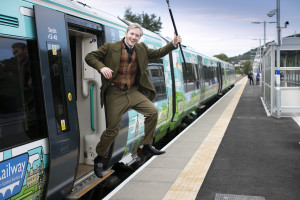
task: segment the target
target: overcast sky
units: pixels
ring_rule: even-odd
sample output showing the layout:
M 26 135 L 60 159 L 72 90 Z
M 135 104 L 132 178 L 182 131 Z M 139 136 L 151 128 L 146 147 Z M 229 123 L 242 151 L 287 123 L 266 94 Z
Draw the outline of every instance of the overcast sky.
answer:
M 252 39 L 260 39 L 263 46 L 264 31 L 263 24 L 253 24 L 250 22 L 276 22 L 276 15 L 271 18 L 267 16 L 268 12 L 276 8 L 276 0 L 170 0 L 170 4 L 174 17 L 177 29 L 183 40 L 183 44 L 191 47 L 198 51 L 210 56 L 223 53 L 230 57 L 239 55 L 259 46 L 259 40 Z M 163 36 L 173 37 L 174 31 L 166 0 L 80 0 L 90 6 L 119 17 L 123 18 L 124 14 L 126 8 L 130 7 L 133 13 L 140 14 L 143 12 L 150 14 L 155 14 L 161 18 L 163 28 L 161 32 Z M 281 14 L 281 26 L 284 26 L 284 21 L 289 21 L 290 25 L 286 29 L 282 29 L 282 37 L 295 34 L 300 32 L 300 0 L 281 0 L 280 6 Z M 267 42 L 277 39 L 276 23 L 272 24 L 267 24 L 266 28 Z

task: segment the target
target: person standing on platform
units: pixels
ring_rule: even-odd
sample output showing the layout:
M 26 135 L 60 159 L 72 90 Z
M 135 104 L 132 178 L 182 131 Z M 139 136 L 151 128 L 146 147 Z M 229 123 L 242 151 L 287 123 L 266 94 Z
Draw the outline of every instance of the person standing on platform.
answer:
M 103 177 L 103 163 L 104 157 L 120 131 L 120 127 L 122 115 L 131 108 L 143 114 L 145 118 L 145 134 L 142 152 L 143 156 L 144 154 L 160 155 L 166 152 L 155 149 L 152 145 L 158 117 L 158 111 L 151 101 L 155 98 L 155 91 L 147 75 L 146 71 L 149 59 L 160 58 L 166 55 L 173 50 L 176 49 L 181 41 L 181 37 L 174 35 L 174 40 L 161 48 L 156 50 L 148 48 L 145 43 L 138 43 L 143 34 L 142 28 L 139 24 L 133 23 L 128 28 L 123 39 L 117 42 L 111 43 L 107 42 L 97 50 L 89 53 L 85 58 L 86 63 L 103 75 L 101 90 L 101 106 L 106 105 L 107 115 L 107 128 L 102 134 L 99 143 L 97 144 L 96 151 L 98 155 L 94 160 L 94 172 L 99 178 Z
M 259 85 L 260 77 L 260 73 L 257 73 L 256 76 L 256 85 Z
M 250 85 L 254 85 L 253 77 L 253 73 L 250 71 L 249 70 L 248 78 L 250 81 Z

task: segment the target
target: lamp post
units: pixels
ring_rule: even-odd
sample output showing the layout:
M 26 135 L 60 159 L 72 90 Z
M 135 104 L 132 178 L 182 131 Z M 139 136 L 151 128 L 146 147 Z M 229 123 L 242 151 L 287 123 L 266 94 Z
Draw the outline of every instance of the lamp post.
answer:
M 261 54 L 262 56 L 261 49 L 261 39 L 260 38 L 258 39 L 252 39 L 255 40 L 259 40 L 259 68 L 258 72 L 261 72 Z
M 259 54 L 261 58 L 261 39 L 260 38 L 258 39 L 251 39 L 254 40 L 259 40 Z
M 256 60 L 256 63 L 255 61 L 257 58 L 257 51 L 256 54 L 253 60 L 253 73 L 254 71 L 254 63 L 256 68 L 257 68 L 256 74 L 259 73 L 261 73 L 261 40 L 260 38 L 258 39 L 251 39 L 254 40 L 259 40 L 259 46 L 258 53 L 259 55 L 258 60 L 258 64 Z
M 267 15 L 270 17 L 274 16 L 276 13 L 277 19 L 277 42 L 276 61 L 276 69 L 275 82 L 276 88 L 275 86 L 276 96 L 276 108 L 277 106 L 276 113 L 276 117 L 279 118 L 281 117 L 281 99 L 280 80 L 280 52 L 281 40 L 281 36 L 280 17 L 280 0 L 277 0 L 277 8 L 269 12 Z
M 262 22 L 251 22 L 254 24 L 262 24 L 263 22 L 264 26 L 264 48 L 266 48 L 266 23 L 272 24 L 270 23 L 277 23 L 275 22 L 268 22 L 264 21 Z

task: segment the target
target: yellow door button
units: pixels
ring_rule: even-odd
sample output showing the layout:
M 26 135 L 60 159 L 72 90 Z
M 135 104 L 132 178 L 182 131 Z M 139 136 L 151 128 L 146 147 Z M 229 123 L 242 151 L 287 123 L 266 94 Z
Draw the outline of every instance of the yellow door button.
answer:
M 68 93 L 68 98 L 70 102 L 72 99 L 72 94 L 70 93 Z

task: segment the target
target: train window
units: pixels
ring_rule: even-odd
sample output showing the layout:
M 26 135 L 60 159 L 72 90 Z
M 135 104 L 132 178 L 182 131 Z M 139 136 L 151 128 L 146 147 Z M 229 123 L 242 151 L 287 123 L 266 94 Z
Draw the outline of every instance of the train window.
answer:
M 159 78 L 161 76 L 160 73 L 160 69 L 158 68 L 155 69 L 154 67 L 154 69 L 150 69 L 151 73 L 151 76 L 154 78 Z
M 204 70 L 205 86 L 209 86 L 210 85 L 215 84 L 216 72 L 215 68 L 211 66 L 205 66 L 204 64 L 203 68 Z
M 38 66 L 37 50 L 36 47 L 37 45 L 35 41 L 27 40 L 29 41 L 4 38 L 0 38 L 0 141 L 1 139 L 0 148 L 1 150 L 29 142 L 46 137 L 44 105 L 43 103 L 41 83 L 40 74 Z
M 163 64 L 163 59 L 159 58 L 157 59 L 149 59 L 149 63 L 155 64 L 153 63 L 158 64 Z
M 205 81 L 204 82 L 205 86 L 208 86 L 209 85 L 208 74 L 208 67 L 205 65 L 203 65 L 204 79 Z
M 56 122 L 57 130 L 58 134 L 69 131 L 69 120 L 66 100 L 65 95 L 64 78 L 63 73 L 62 60 L 60 44 L 56 43 L 49 43 L 47 44 L 48 48 L 48 53 L 50 72 L 51 81 L 54 107 Z
M 156 92 L 156 96 L 154 100 L 154 102 L 166 99 L 167 98 L 166 89 L 165 78 L 164 76 L 163 65 L 157 64 L 149 64 L 147 71 L 148 77 L 149 77 L 152 84 L 153 85 Z
M 194 64 L 188 63 L 186 63 L 187 67 L 187 69 L 184 68 L 184 63 L 182 63 L 183 69 L 183 75 L 185 86 L 185 92 L 187 92 L 195 90 L 195 84 L 196 86 L 195 81 L 196 81 L 195 74 L 195 69 Z

